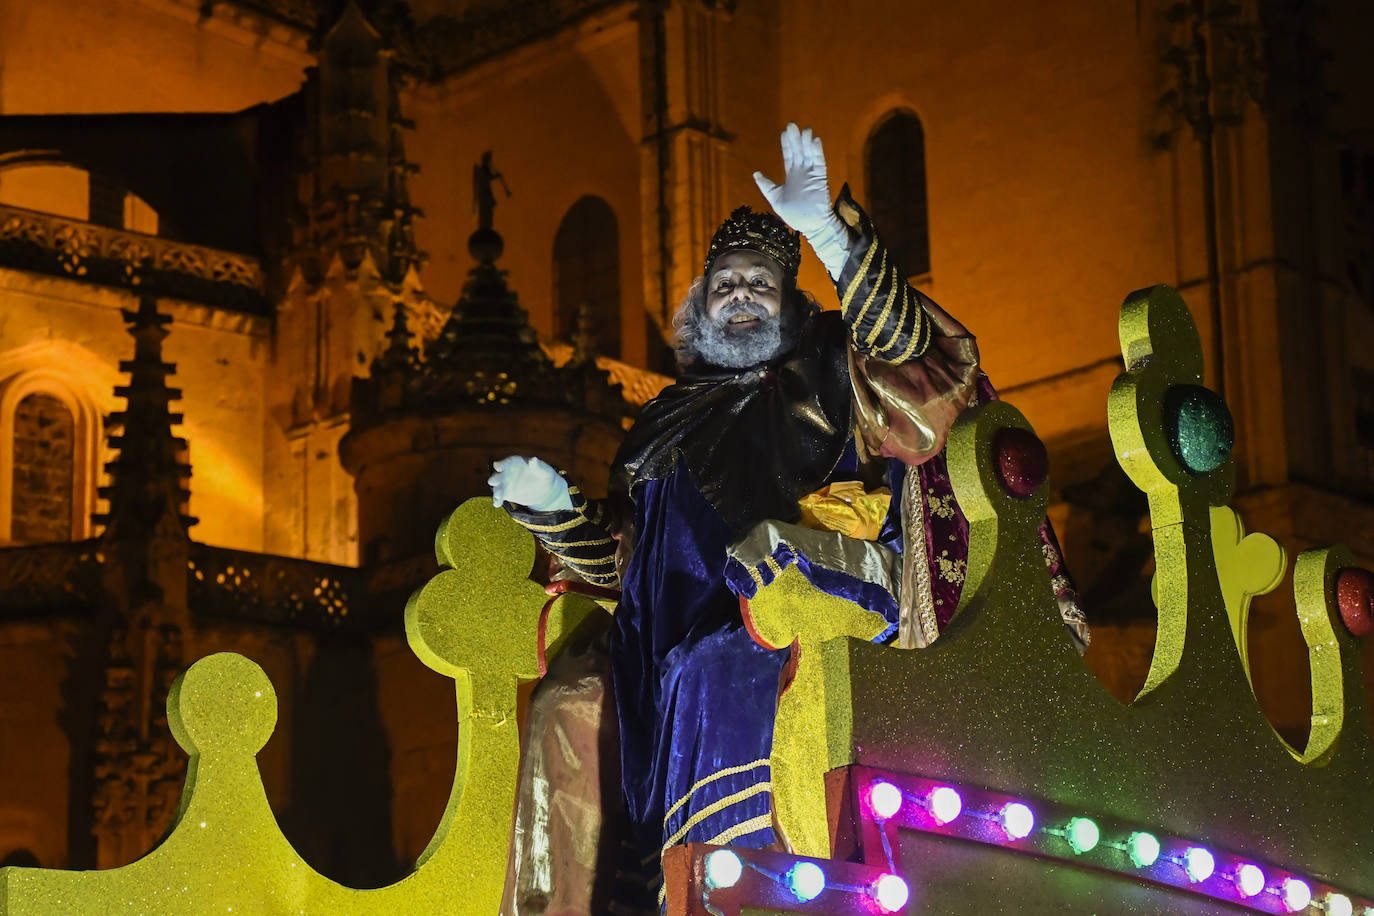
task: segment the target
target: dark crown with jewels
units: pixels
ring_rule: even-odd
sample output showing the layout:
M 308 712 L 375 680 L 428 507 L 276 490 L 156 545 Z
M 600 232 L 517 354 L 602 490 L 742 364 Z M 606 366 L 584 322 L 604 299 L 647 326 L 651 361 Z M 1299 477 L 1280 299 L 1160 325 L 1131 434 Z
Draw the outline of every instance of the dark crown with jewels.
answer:
M 755 213 L 749 206 L 740 206 L 733 211 L 728 219 L 721 225 L 712 238 L 703 268 L 703 273 L 709 273 L 712 262 L 723 253 L 740 250 L 756 251 L 778 262 L 787 278 L 795 279 L 801 256 L 800 235 L 790 229 L 774 215 L 765 212 Z

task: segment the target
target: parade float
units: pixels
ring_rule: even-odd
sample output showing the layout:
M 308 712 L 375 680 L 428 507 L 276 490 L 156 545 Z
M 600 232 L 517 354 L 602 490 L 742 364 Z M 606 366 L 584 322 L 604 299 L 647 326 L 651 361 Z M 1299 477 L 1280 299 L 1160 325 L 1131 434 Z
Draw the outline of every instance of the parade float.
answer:
M 1132 704 L 1119 704 L 1085 667 L 1063 627 L 1047 580 L 1038 531 L 1048 500 L 1046 451 L 1020 412 L 1004 401 L 968 409 L 950 435 L 946 454 L 956 493 L 971 525 L 967 578 L 955 620 L 927 649 L 903 649 L 868 641 L 888 626 L 881 618 L 811 587 L 800 567 L 775 550 L 751 569 L 756 589 L 741 605 L 752 632 L 765 646 L 799 646 L 796 676 L 779 701 L 772 765 L 776 815 L 792 853 L 688 845 L 670 849 L 663 861 L 668 914 L 1079 913 L 1295 913 L 1374 916 L 1374 772 L 1359 639 L 1374 629 L 1374 579 L 1340 546 L 1304 551 L 1293 564 L 1291 581 L 1310 668 L 1313 713 L 1306 747 L 1291 747 L 1270 726 L 1251 693 L 1245 649 L 1249 600 L 1283 582 L 1288 561 L 1272 538 L 1245 530 L 1228 506 L 1234 485 L 1231 420 L 1224 401 L 1203 386 L 1202 347 L 1186 306 L 1175 290 L 1160 285 L 1128 296 L 1118 323 L 1124 367 L 1108 397 L 1108 420 L 1118 462 L 1148 498 L 1156 562 L 1157 637 L 1147 680 Z M 426 665 L 454 682 L 458 751 L 451 798 L 431 842 L 410 874 L 386 888 L 351 889 L 322 876 L 295 852 L 278 827 L 254 760 L 277 722 L 274 687 L 254 661 L 230 652 L 192 664 L 170 690 L 167 718 L 190 763 L 178 815 L 164 841 L 132 864 L 103 871 L 0 868 L 0 915 L 119 913 L 492 914 L 500 910 L 519 760 L 518 687 L 537 678 L 581 622 L 607 608 L 574 590 L 551 594 L 531 580 L 535 539 L 486 500 L 474 499 L 455 509 L 434 539 L 441 571 L 411 597 L 404 611 L 409 645 Z

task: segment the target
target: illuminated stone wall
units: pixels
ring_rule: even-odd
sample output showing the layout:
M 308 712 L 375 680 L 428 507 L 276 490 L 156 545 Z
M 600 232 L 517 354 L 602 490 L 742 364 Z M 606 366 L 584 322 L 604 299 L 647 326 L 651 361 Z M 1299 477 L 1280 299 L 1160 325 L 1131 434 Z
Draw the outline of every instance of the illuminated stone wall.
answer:
M 619 228 L 622 319 L 622 360 L 642 366 L 645 352 L 641 266 L 639 49 L 637 25 L 624 6 L 559 36 L 517 51 L 439 85 L 418 87 L 401 100 L 408 116 L 416 121 L 416 130 L 407 139 L 407 152 L 423 169 L 410 182 L 412 194 L 427 215 L 417 226 L 417 242 L 432 255 L 424 273 L 426 288 L 439 302 L 456 302 L 471 261 L 465 244 L 477 221 L 472 209 L 472 166 L 488 148 L 513 193 L 508 199 L 498 185 L 496 223 L 506 242 L 501 262 L 539 334 L 552 335 L 553 243 L 560 221 L 579 198 L 590 193 L 608 201 Z
M 111 0 L 94 4 L 77 0 L 55 0 L 51 2 L 6 4 L 0 11 L 0 55 L 6 62 L 0 86 L 0 114 L 96 112 L 234 111 L 289 94 L 299 86 L 303 69 L 312 62 L 302 33 L 231 5 L 216 5 L 210 15 L 202 15 L 203 5 L 189 0 Z
M 263 449 L 265 368 L 270 355 L 267 321 L 201 306 L 167 302 L 161 307 L 174 318 L 165 357 L 177 365 L 176 385 L 183 390 L 181 408 L 185 418 L 179 432 L 188 440 L 193 473 L 190 513 L 201 519 L 193 534 L 204 543 L 260 551 L 263 543 Z M 23 385 L 34 390 L 60 394 L 85 407 L 91 422 L 77 433 L 92 440 L 83 458 L 96 478 L 85 480 L 88 501 L 95 502 L 94 489 L 111 454 L 103 441 L 103 416 L 116 408 L 113 386 L 124 383 L 117 362 L 131 356 L 131 343 L 118 310 L 136 305 L 132 296 L 117 291 L 0 268 L 0 307 L 6 319 L 0 325 L 0 385 Z
M 338 273 L 315 290 L 297 282 L 278 306 L 272 359 L 267 369 L 264 451 L 266 504 L 277 508 L 263 516 L 267 552 L 353 565 L 358 562 L 357 505 L 353 482 L 339 462 L 338 443 L 348 430 L 350 382 L 379 354 L 390 317 L 391 297 L 373 272 L 357 281 Z

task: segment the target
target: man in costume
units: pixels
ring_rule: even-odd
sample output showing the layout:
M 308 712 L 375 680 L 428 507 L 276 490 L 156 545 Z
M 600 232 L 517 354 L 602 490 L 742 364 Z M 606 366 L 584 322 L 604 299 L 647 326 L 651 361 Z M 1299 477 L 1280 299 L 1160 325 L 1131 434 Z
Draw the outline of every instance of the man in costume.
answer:
M 996 396 L 978 368 L 976 344 L 963 327 L 910 285 L 845 187 L 832 207 L 821 141 L 791 123 L 782 135 L 785 183 L 754 177 L 778 218 L 741 207 L 716 231 L 699 277 L 675 319 L 683 375 L 645 408 L 624 440 L 612 470 L 609 501 L 590 501 L 539 459 L 511 457 L 494 464 L 493 496 L 570 570 L 593 585 L 621 589 L 608 640 L 626 830 L 610 910 L 654 910 L 660 854 L 674 844 L 693 842 L 761 847 L 783 844 L 772 818 L 769 761 L 776 699 L 789 650 L 767 650 L 749 637 L 738 603 L 782 566 L 794 561 L 815 585 L 885 615 L 891 626 L 881 638 L 920 648 L 936 638 L 957 605 L 967 551 L 967 527 L 951 492 L 943 458 L 944 437 L 957 414 L 975 400 Z M 795 286 L 802 235 L 836 283 L 840 309 L 825 312 Z M 1043 527 L 1046 556 L 1069 630 L 1085 645 L 1087 633 L 1048 526 Z M 517 836 L 512 871 L 541 872 L 547 885 L 560 865 L 532 863 L 539 842 Z M 505 912 L 531 913 L 529 881 L 515 876 Z M 563 727 L 535 700 L 526 734 Z M 573 676 L 581 693 L 600 662 L 593 651 Z M 521 775 L 521 806 L 543 791 Z M 815 537 L 834 548 L 807 552 L 806 544 Z

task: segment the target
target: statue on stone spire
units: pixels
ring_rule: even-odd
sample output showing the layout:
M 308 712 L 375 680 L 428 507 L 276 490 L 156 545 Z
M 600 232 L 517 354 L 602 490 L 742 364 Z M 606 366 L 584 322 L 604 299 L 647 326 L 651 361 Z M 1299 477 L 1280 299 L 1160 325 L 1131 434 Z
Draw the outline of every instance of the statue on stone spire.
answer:
M 499 181 L 507 197 L 511 197 L 511 192 L 502 174 L 492 169 L 492 152 L 488 150 L 482 153 L 480 162 L 473 168 L 473 186 L 474 206 L 478 213 L 480 229 L 492 229 L 496 200 L 493 190 L 494 183 Z

